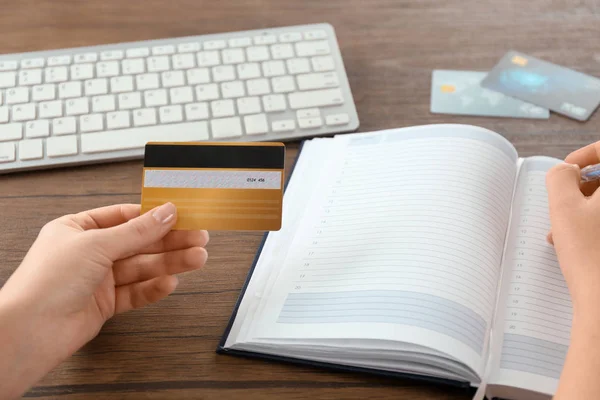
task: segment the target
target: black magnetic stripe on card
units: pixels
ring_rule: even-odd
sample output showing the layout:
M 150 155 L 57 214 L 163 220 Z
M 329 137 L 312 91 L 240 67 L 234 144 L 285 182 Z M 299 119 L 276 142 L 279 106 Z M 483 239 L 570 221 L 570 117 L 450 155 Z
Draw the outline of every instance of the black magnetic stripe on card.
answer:
M 152 168 L 227 168 L 244 169 L 248 168 L 257 169 L 284 169 L 285 155 L 285 146 L 254 146 L 218 145 L 181 145 L 147 144 L 145 150 L 144 166 Z

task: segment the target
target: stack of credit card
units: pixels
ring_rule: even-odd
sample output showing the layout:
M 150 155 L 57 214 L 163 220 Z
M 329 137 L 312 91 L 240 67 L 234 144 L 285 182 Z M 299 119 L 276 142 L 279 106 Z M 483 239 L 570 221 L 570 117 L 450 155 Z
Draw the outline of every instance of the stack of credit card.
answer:
M 244 230 L 275 231 L 280 229 L 282 222 L 282 204 L 284 181 L 285 146 L 281 143 L 177 142 L 179 143 L 150 143 L 146 144 L 142 184 L 142 214 L 167 202 L 175 203 L 178 213 L 177 222 L 174 229 L 181 230 Z
M 514 51 L 509 51 L 490 72 L 438 70 L 433 71 L 431 93 L 431 112 L 436 113 L 465 115 L 548 119 L 550 110 L 580 121 L 586 121 L 600 104 L 600 79 L 554 64 Z

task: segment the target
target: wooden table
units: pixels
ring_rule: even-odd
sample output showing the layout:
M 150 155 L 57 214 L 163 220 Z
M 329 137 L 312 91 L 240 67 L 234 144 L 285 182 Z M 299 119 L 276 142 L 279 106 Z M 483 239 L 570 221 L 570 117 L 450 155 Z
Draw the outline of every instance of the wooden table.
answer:
M 562 157 L 574 149 L 600 138 L 600 114 L 584 124 L 553 114 L 548 121 L 432 115 L 429 111 L 430 82 L 432 69 L 463 69 L 486 70 L 492 67 L 507 50 L 516 49 L 600 77 L 599 0 L 513 0 L 503 1 L 469 0 L 309 0 L 239 0 L 235 1 L 169 0 L 87 0 L 1 0 L 0 5 L 0 53 L 8 53 L 250 29 L 330 21 L 336 29 L 363 131 L 430 123 L 457 122 L 483 126 L 503 134 L 513 142 L 523 156 L 538 154 Z M 216 355 L 215 351 L 261 238 L 261 233 L 213 233 L 208 249 L 210 259 L 202 271 L 182 276 L 178 291 L 159 304 L 115 318 L 106 324 L 99 337 L 46 377 L 26 396 L 67 399 L 132 398 L 160 399 L 171 398 L 333 399 L 338 398 L 468 399 L 464 392 L 389 380 Z M 0 282 L 4 282 L 19 264 L 43 224 L 59 215 L 115 203 L 140 201 L 141 162 L 122 163 L 0 176 Z M 290 166 L 297 150 L 297 144 L 289 145 L 288 160 Z

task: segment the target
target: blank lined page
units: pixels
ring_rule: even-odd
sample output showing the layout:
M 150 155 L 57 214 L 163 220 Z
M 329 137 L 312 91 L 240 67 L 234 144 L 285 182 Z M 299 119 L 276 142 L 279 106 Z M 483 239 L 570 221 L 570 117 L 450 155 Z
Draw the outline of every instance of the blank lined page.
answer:
M 550 229 L 547 195 L 545 184 L 546 171 L 560 160 L 541 157 L 534 157 L 525 161 L 521 169 L 514 202 L 514 208 L 504 266 L 506 272 L 503 278 L 502 301 L 507 307 L 502 315 L 504 336 L 502 343 L 498 377 L 499 382 L 508 383 L 533 390 L 553 392 L 561 372 L 569 343 L 572 312 L 570 296 L 556 257 L 553 246 L 547 243 L 546 236 Z
M 439 128 L 429 126 L 376 134 L 335 137 L 337 150 L 323 175 L 319 193 L 313 197 L 292 245 L 292 251 L 284 262 L 272 295 L 263 301 L 263 318 L 255 323 L 255 337 L 359 337 L 424 342 L 428 333 L 435 333 L 435 346 L 442 350 L 465 348 L 481 357 L 493 310 L 516 170 L 516 154 L 513 147 L 501 137 L 486 130 L 467 126 Z M 421 343 L 431 346 L 433 342 Z

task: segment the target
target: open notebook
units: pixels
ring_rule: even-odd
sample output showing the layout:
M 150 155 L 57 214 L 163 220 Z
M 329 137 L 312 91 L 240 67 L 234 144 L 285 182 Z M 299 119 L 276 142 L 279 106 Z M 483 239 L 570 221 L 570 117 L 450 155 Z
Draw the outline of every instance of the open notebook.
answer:
M 284 196 L 283 229 L 267 234 L 218 352 L 276 358 L 387 373 L 391 372 L 449 383 L 477 386 L 486 380 L 488 397 L 515 398 L 545 398 L 555 392 L 570 338 L 571 301 L 552 246 L 544 240 L 550 228 L 545 183 L 546 171 L 561 160 L 544 157 L 519 158 L 515 148 L 501 136 L 486 129 L 465 125 L 431 125 L 409 128 L 315 139 L 305 142 Z

